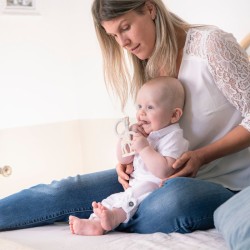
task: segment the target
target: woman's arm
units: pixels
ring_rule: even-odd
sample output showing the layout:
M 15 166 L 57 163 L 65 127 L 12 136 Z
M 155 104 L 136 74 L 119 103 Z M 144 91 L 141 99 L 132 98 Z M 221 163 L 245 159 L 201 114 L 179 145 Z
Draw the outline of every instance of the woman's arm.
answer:
M 195 177 L 200 167 L 205 164 L 222 157 L 236 152 L 244 149 L 250 146 L 250 132 L 243 127 L 239 125 L 223 137 L 215 142 L 209 145 L 193 151 L 189 151 L 185 153 L 179 158 L 175 162 L 172 167 L 177 170 L 177 173 L 171 176 L 171 178 L 182 176 Z
M 173 165 L 173 168 L 177 170 L 177 173 L 170 177 L 185 176 L 195 177 L 201 166 L 217 159 L 244 149 L 250 146 L 250 64 L 246 53 L 240 46 L 232 35 L 216 29 L 214 32 L 210 33 L 207 39 L 206 44 L 205 54 L 207 58 L 208 69 L 213 76 L 215 84 L 226 98 L 236 109 L 240 111 L 243 118 L 241 124 L 233 129 L 219 140 L 211 144 L 196 150 L 184 153 Z
M 245 148 L 250 146 L 250 132 L 240 125 L 238 126 L 232 130 L 226 135 L 219 140 L 205 147 L 198 150 L 196 151 L 200 152 L 200 154 L 203 159 L 203 163 L 205 164 L 222 157 L 239 151 L 245 149 Z

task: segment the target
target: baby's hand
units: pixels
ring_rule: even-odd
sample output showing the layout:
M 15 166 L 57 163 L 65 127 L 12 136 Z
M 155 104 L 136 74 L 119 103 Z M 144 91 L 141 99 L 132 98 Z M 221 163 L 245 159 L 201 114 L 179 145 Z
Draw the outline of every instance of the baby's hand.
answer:
M 145 137 L 149 136 L 148 135 L 144 130 L 142 126 L 144 123 L 145 122 L 140 121 L 139 122 L 134 124 L 130 126 L 130 130 L 136 133 L 139 133 Z
M 149 146 L 149 144 L 146 138 L 147 137 L 145 137 L 141 134 L 140 133 L 136 133 L 133 137 L 132 144 L 132 149 L 136 151 L 138 153 L 140 153 L 142 149 L 143 149 L 148 146 Z

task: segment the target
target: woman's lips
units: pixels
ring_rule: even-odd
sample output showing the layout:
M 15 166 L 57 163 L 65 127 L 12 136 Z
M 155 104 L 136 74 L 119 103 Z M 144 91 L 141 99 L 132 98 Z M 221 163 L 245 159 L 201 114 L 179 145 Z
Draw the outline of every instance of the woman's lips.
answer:
M 139 48 L 140 44 L 137 45 L 137 46 L 131 49 L 132 54 L 133 53 L 137 51 L 136 50 Z

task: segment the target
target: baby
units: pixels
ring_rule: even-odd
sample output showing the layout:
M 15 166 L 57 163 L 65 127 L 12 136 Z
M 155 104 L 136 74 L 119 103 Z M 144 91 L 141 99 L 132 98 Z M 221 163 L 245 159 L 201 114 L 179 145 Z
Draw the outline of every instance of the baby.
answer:
M 137 154 L 130 156 L 122 157 L 122 151 L 120 145 L 117 149 L 117 153 L 118 161 L 122 164 L 128 164 L 133 162 L 134 170 L 130 177 L 129 183 L 130 187 L 123 192 L 114 194 L 108 197 L 101 202 L 92 202 L 93 212 L 89 219 L 81 219 L 74 216 L 69 216 L 69 221 L 70 229 L 73 234 L 84 235 L 101 235 L 116 228 L 119 224 L 128 222 L 130 218 L 134 215 L 139 205 L 151 192 L 160 187 L 162 180 L 172 175 L 174 171 L 171 167 L 175 160 L 188 150 L 189 143 L 183 136 L 183 132 L 178 123 L 179 119 L 182 117 L 185 96 L 183 86 L 177 79 L 168 77 L 158 77 L 147 82 L 142 86 L 138 92 L 136 100 L 137 108 L 136 119 L 137 117 L 137 123 L 131 126 L 130 130 L 134 132 L 131 147 Z

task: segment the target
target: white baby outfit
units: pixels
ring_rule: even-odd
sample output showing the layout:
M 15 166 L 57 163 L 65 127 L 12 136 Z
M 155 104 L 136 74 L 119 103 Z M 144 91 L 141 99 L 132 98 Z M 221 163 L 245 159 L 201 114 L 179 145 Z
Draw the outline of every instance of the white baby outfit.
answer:
M 147 196 L 153 191 L 159 187 L 161 180 L 153 175 L 150 171 L 148 171 L 139 154 L 135 154 L 133 162 L 134 170 L 135 171 L 131 174 L 129 183 L 130 187 L 123 192 L 113 194 L 102 201 L 102 205 L 103 205 L 109 209 L 116 208 L 122 208 L 126 212 L 127 216 L 126 220 L 123 222 L 126 223 L 133 216 L 142 200 Z M 180 124 L 173 124 L 160 130 L 151 132 L 147 138 L 150 145 L 152 147 L 158 152 L 162 155 L 174 158 L 178 158 L 182 153 L 187 151 L 189 144 L 187 140 L 183 136 L 183 132 L 179 125 Z M 96 217 L 93 213 L 89 219 Z

